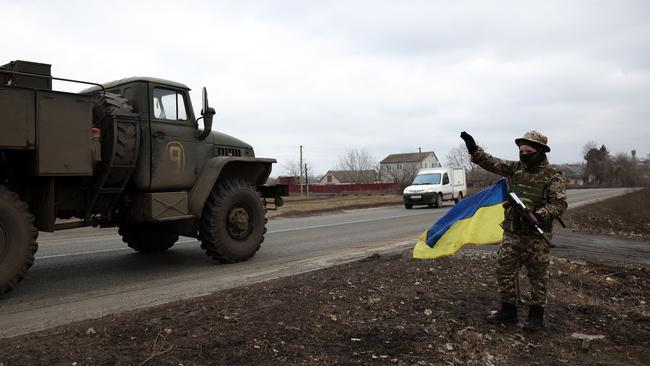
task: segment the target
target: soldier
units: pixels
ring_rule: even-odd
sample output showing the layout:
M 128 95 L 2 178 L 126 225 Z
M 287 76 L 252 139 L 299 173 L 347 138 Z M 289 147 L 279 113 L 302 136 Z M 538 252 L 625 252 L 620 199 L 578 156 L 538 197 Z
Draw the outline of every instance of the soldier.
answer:
M 542 229 L 550 237 L 554 220 L 560 216 L 567 207 L 564 181 L 561 175 L 549 165 L 546 155 L 550 150 L 547 144 L 547 137 L 538 132 L 530 131 L 521 138 L 514 140 L 519 149 L 519 161 L 507 161 L 493 157 L 475 144 L 473 137 L 465 132 L 460 133 L 474 162 L 489 171 L 507 178 L 509 190 L 516 193 L 536 216 Z M 547 293 L 549 258 L 549 248 L 545 241 L 533 231 L 533 229 L 515 209 L 510 207 L 505 210 L 505 218 L 502 224 L 504 235 L 498 253 L 498 265 L 496 273 L 502 304 L 501 310 L 489 316 L 488 321 L 496 323 L 517 323 L 517 297 L 515 281 L 519 270 L 522 266 L 526 267 L 531 289 L 531 298 L 528 318 L 524 326 L 526 330 L 540 330 L 543 326 L 543 316 Z

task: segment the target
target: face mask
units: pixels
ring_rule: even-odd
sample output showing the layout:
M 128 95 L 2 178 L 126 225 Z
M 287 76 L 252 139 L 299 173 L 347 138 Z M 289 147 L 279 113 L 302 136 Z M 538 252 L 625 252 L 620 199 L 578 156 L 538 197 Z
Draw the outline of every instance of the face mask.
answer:
M 528 167 L 532 167 L 536 166 L 540 163 L 545 159 L 545 152 L 540 150 L 534 153 L 524 154 L 520 153 L 519 158 L 520 156 L 520 161 Z

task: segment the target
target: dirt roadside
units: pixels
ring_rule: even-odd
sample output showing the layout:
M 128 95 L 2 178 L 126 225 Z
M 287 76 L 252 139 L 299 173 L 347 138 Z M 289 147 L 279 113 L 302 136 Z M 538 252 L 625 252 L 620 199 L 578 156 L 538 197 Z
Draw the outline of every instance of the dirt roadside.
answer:
M 495 260 L 494 254 L 465 251 L 451 258 L 435 261 L 412 260 L 407 250 L 401 254 L 369 257 L 365 260 L 311 273 L 226 291 L 204 297 L 87 321 L 0 341 L 0 365 L 218 365 L 274 365 L 282 363 L 301 365 L 346 364 L 445 365 L 514 365 L 527 364 L 550 365 L 650 365 L 650 309 L 647 304 L 650 291 L 650 272 L 647 266 L 618 263 L 599 264 L 555 257 L 551 266 L 551 292 L 547 312 L 548 328 L 537 334 L 527 334 L 517 326 L 505 327 L 487 324 L 482 319 L 498 300 L 493 275 Z M 648 196 L 647 190 L 632 193 L 626 210 L 612 209 L 606 222 L 618 223 L 618 217 L 638 206 L 647 216 Z M 610 233 L 640 238 L 648 234 L 643 225 L 633 225 Z M 589 219 L 580 219 L 572 210 L 567 219 L 574 229 L 589 230 Z M 617 199 L 597 203 L 602 208 L 616 206 Z M 593 212 L 597 207 L 585 206 L 586 212 Z
M 293 196 L 285 198 L 285 205 L 278 208 L 278 211 L 268 211 L 266 216 L 270 218 L 279 217 L 289 217 L 315 215 L 326 213 L 337 212 L 350 209 L 358 209 L 396 205 L 403 205 L 403 199 L 401 195 L 348 195 L 344 196 L 315 196 L 307 197 Z

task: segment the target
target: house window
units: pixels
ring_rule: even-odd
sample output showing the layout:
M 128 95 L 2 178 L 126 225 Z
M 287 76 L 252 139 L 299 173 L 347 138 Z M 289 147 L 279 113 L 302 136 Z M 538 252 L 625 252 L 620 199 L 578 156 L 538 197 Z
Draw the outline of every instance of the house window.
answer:
M 332 175 L 327 175 L 327 182 L 330 183 L 334 180 L 332 180 Z

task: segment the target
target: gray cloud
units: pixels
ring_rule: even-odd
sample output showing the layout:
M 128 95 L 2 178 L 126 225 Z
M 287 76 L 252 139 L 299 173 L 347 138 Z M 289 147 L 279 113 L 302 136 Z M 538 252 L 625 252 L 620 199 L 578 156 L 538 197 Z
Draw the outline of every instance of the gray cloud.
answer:
M 252 143 L 260 156 L 277 157 L 281 163 L 297 159 L 298 145 L 304 145 L 306 156 L 320 174 L 335 166 L 338 155 L 350 148 L 365 148 L 379 160 L 389 153 L 434 149 L 440 158 L 460 143 L 458 132 L 468 130 L 493 153 L 511 159 L 517 155 L 512 139 L 533 128 L 547 133 L 553 148 L 551 159 L 556 162 L 580 161 L 582 145 L 591 139 L 608 146 L 611 151 L 628 151 L 635 147 L 643 157 L 648 154 L 650 98 L 650 3 L 643 1 L 319 1 L 260 1 L 116 2 L 2 1 L 4 35 L 2 46 L 6 60 L 23 59 L 52 63 L 56 75 L 102 82 L 135 75 L 151 75 L 184 82 L 193 88 L 192 96 L 197 102 L 201 86 L 207 86 L 217 111 L 216 128 Z M 57 84 L 74 92 L 79 87 Z

